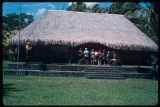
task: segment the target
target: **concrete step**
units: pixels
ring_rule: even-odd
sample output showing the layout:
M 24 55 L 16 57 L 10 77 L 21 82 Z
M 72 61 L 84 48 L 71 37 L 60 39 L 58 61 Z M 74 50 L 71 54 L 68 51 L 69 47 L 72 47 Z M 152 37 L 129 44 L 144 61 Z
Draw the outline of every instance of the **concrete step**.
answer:
M 85 71 L 66 71 L 52 70 L 34 70 L 26 69 L 28 70 L 24 69 L 18 69 L 18 70 L 19 71 L 23 71 L 34 72 L 75 72 L 80 73 Z M 11 71 L 9 72 L 16 71 L 17 71 L 17 70 L 17 69 L 9 69 L 5 69 L 4 72 L 7 71 Z
M 108 77 L 96 76 L 91 76 L 89 77 L 85 77 L 88 79 L 125 79 L 125 77 Z
M 144 73 L 130 72 L 131 73 L 125 72 L 84 72 L 86 75 L 91 74 L 96 75 L 96 74 L 109 75 L 119 75 L 130 76 L 134 75 L 132 76 L 136 75 L 138 76 L 139 75 L 151 75 L 153 73 Z
M 126 75 L 135 75 L 133 74 L 137 75 L 150 74 L 152 73 L 144 73 L 132 72 L 121 72 L 121 74 Z
M 112 67 L 114 68 L 108 67 L 103 68 L 101 67 L 93 67 L 91 68 L 87 68 L 87 70 L 114 70 L 118 69 L 122 69 L 124 68 L 120 68 L 114 67 L 116 68 Z
M 112 77 L 123 77 L 123 75 L 121 75 L 115 74 L 117 75 L 111 74 L 86 74 L 84 75 L 88 77 L 91 76 L 99 76 Z
M 123 72 L 123 70 L 115 69 L 117 70 L 86 70 L 86 72 Z
M 85 72 L 85 74 L 122 74 L 122 72 Z
M 28 75 L 33 75 L 40 76 L 44 75 L 45 76 L 84 76 L 84 74 L 85 76 L 84 71 L 64 71 L 50 70 L 46 71 L 40 70 L 30 70 L 22 69 L 18 69 L 18 72 L 17 69 L 6 69 L 5 68 L 4 73 L 13 75 L 17 74 L 17 73 L 21 75 L 26 75 L 24 74 L 28 73 Z
M 6 71 L 10 72 L 14 72 L 19 71 L 23 72 L 23 71 L 36 72 L 42 72 L 42 70 L 32 70 L 26 69 L 28 70 L 24 69 L 17 69 L 19 70 L 15 69 L 5 69 L 4 72 L 8 72 Z

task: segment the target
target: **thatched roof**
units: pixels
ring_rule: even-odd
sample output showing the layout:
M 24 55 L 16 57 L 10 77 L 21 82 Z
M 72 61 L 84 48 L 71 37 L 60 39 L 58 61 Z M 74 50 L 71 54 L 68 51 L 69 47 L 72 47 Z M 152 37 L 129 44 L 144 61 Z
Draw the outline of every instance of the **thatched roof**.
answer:
M 64 43 L 70 43 L 75 46 L 80 44 L 89 42 L 96 43 L 100 43 L 105 45 L 111 48 L 117 49 L 128 50 L 140 50 L 153 51 L 157 51 L 158 47 L 153 40 L 152 40 L 141 31 L 132 23 L 126 18 L 122 15 L 113 14 L 101 13 L 89 13 L 70 11 L 60 11 L 50 10 L 45 14 L 44 14 L 38 19 L 33 22 L 21 31 L 20 36 L 21 34 L 21 40 L 31 40 L 38 41 L 36 40 L 47 41 L 53 41 L 51 42 L 61 41 Z M 12 37 L 12 42 L 17 40 L 18 33 L 13 39 Z

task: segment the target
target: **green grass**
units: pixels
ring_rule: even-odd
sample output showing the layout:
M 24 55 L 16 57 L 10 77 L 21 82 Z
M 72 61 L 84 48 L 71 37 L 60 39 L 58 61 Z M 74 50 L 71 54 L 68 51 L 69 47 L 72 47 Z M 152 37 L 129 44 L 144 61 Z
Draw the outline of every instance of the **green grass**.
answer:
M 158 81 L 143 79 L 136 79 L 116 80 L 112 80 L 86 79 L 82 77 L 53 77 L 19 76 L 14 76 L 4 75 L 3 80 L 4 91 L 3 96 L 3 104 L 6 105 L 154 105 L 158 103 Z

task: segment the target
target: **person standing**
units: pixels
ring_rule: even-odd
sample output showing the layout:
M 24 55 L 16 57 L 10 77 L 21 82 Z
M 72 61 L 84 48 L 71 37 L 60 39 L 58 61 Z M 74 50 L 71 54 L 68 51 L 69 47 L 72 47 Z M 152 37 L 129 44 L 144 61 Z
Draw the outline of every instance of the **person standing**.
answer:
M 107 65 L 108 64 L 110 59 L 110 53 L 111 52 L 107 51 L 106 60 Z
M 27 42 L 26 47 L 25 45 L 26 53 L 26 69 L 27 71 L 28 67 L 30 56 L 30 54 L 32 47 L 30 43 L 31 42 Z M 27 74 L 28 76 L 28 73 L 26 70 L 26 76 Z
M 152 67 L 151 71 L 152 69 L 152 77 L 155 81 L 157 78 L 157 71 L 156 70 L 157 58 L 153 53 L 151 56 L 151 61 Z
M 81 48 L 78 50 L 78 64 L 81 64 L 81 61 L 83 57 L 83 52 Z
M 95 59 L 94 63 L 97 65 L 98 63 L 98 53 L 96 49 L 94 53 Z
M 17 57 L 17 48 L 15 48 L 13 52 L 14 59 L 14 63 L 16 61 Z
M 94 66 L 95 62 L 94 64 L 95 60 L 95 57 L 94 52 L 95 54 L 94 49 L 92 49 L 91 52 L 91 65 L 92 63 Z
M 103 54 L 101 50 L 99 50 L 98 53 L 98 65 L 101 65 L 102 63 L 102 58 Z
M 112 57 L 109 61 L 109 65 L 114 66 L 116 65 L 117 58 L 117 54 L 113 51 L 112 53 Z
M 26 62 L 29 62 L 30 53 L 32 48 L 32 45 L 31 47 L 30 42 L 27 42 L 26 47 L 25 45 L 26 51 Z
M 106 51 L 107 50 L 103 49 L 102 56 L 102 62 L 104 66 L 106 63 Z
M 84 53 L 85 63 L 88 64 L 89 64 L 89 54 L 90 54 L 87 48 L 86 47 Z

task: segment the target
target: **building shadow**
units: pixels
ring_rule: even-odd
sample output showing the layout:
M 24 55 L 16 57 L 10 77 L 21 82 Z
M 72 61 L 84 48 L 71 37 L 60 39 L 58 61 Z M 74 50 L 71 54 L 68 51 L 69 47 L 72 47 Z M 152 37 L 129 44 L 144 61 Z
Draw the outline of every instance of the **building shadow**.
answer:
M 14 97 L 13 94 L 13 92 L 24 91 L 22 90 L 17 90 L 19 89 L 15 88 L 15 84 L 3 84 L 3 97 Z

